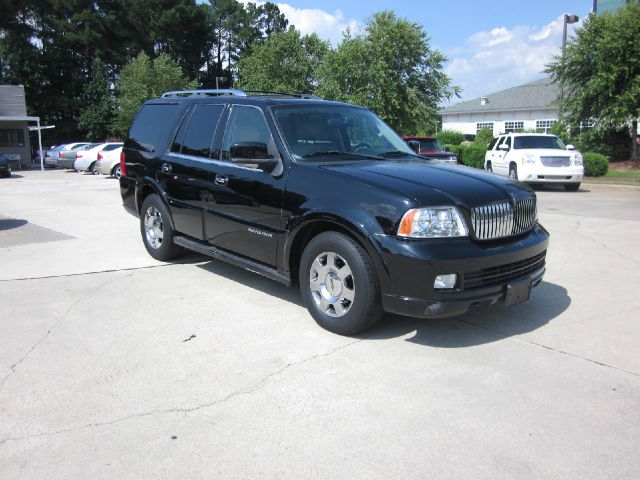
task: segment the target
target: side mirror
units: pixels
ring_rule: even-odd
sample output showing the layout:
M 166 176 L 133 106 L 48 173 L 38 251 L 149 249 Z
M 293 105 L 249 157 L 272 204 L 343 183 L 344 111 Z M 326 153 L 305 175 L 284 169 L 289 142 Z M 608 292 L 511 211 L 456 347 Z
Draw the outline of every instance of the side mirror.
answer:
M 507 151 L 510 149 L 508 145 L 504 143 L 500 145 L 499 145 L 498 149 L 500 150 Z
M 575 150 L 575 146 L 571 144 L 567 144 L 569 145 L 566 145 L 566 150 L 571 150 L 569 151 Z
M 268 154 L 268 148 L 265 143 L 257 142 L 239 142 L 231 145 L 230 150 L 230 154 L 231 162 L 244 164 L 257 165 L 261 170 L 270 171 L 277 165 L 277 160 Z
M 415 152 L 419 154 L 420 150 L 420 142 L 416 140 L 410 140 L 407 142 L 410 148 Z

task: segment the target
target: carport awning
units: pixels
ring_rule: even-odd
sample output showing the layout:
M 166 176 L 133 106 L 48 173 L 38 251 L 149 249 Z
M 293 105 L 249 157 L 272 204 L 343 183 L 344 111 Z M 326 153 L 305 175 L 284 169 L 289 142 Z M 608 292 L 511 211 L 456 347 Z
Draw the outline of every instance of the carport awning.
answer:
M 42 144 L 40 122 L 40 117 L 29 116 L 25 115 L 16 115 L 12 116 L 0 116 L 0 122 L 5 121 L 9 122 L 12 121 L 17 121 L 36 122 L 37 124 L 38 138 L 40 158 L 41 170 L 44 170 L 44 156 L 42 150 Z

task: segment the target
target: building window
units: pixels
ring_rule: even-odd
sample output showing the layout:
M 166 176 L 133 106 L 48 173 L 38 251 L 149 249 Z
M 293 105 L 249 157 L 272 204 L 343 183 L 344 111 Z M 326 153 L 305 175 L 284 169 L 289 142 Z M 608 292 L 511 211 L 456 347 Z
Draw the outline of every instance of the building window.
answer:
M 582 121 L 580 123 L 580 127 L 579 125 L 580 130 L 586 129 L 589 128 L 593 128 L 595 125 L 595 121 L 592 119 L 588 119 L 590 120 Z
M 0 146 L 5 147 L 25 147 L 25 138 L 23 129 L 0 129 Z
M 477 133 L 478 133 L 483 130 L 491 130 L 489 131 L 493 132 L 494 125 L 493 122 L 478 122 L 477 125 Z
M 555 120 L 540 120 L 536 121 L 536 131 L 539 133 L 548 133 L 549 131 L 555 123 Z
M 506 122 L 505 123 L 505 133 L 508 133 L 516 131 L 520 131 L 524 129 L 524 122 L 522 121 L 508 121 Z

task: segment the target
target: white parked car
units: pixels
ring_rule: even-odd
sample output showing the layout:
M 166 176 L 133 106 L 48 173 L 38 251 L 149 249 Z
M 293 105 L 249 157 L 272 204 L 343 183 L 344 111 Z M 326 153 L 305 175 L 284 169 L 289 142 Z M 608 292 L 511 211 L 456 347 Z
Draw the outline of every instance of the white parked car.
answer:
M 98 172 L 104 175 L 109 175 L 119 179 L 120 175 L 120 158 L 122 150 L 122 144 L 118 144 L 120 146 L 112 145 L 102 150 L 98 155 L 98 160 L 96 164 L 96 168 Z
M 122 147 L 123 143 L 119 142 L 105 142 L 107 143 L 92 144 L 88 146 L 83 150 L 78 151 L 76 155 L 76 159 L 74 163 L 74 169 L 77 171 L 87 171 L 92 172 L 95 176 L 99 173 L 97 166 L 98 154 L 108 148 L 111 150 Z
M 570 145 L 565 146 L 559 138 L 550 134 L 520 133 L 509 133 L 500 135 L 492 141 L 485 156 L 484 168 L 488 171 L 532 184 L 554 183 L 563 185 L 567 191 L 577 191 L 584 176 L 583 156 Z

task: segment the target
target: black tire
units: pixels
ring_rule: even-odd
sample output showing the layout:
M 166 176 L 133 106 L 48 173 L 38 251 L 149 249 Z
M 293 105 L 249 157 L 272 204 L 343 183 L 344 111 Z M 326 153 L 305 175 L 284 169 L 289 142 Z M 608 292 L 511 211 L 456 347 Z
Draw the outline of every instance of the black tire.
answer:
M 492 165 L 492 163 L 491 162 L 487 162 L 486 167 L 486 171 L 491 172 L 493 172 Z
M 118 164 L 112 169 L 111 174 L 111 176 L 114 178 L 119 179 L 121 175 L 121 168 L 119 164 Z
M 338 232 L 324 232 L 313 238 L 305 248 L 300 262 L 299 279 L 301 294 L 306 307 L 319 326 L 334 333 L 342 335 L 353 335 L 369 328 L 381 319 L 383 312 L 381 305 L 379 285 L 374 266 L 367 252 L 356 242 L 348 236 Z M 343 296 L 343 292 L 352 291 L 352 300 L 343 298 L 330 304 L 324 311 L 318 302 L 323 301 L 319 291 L 312 292 L 311 283 L 313 277 L 312 264 L 325 253 L 334 254 L 334 265 L 325 264 L 330 271 L 322 280 L 319 273 L 315 276 L 320 281 L 324 281 L 332 275 L 338 275 L 346 266 L 350 274 L 339 278 L 336 284 L 331 279 L 331 288 L 338 288 L 337 299 Z M 338 304 L 339 309 L 344 309 L 344 313 L 338 316 L 339 312 L 334 308 Z M 329 291 L 325 283 L 325 292 Z
M 573 192 L 578 191 L 580 187 L 580 183 L 572 183 L 570 184 L 564 184 L 564 188 L 566 191 L 570 191 Z
M 140 229 L 144 245 L 150 255 L 157 260 L 162 261 L 168 261 L 175 258 L 182 253 L 182 248 L 172 242 L 175 233 L 171 225 L 169 211 L 158 195 L 152 194 L 145 198 L 140 213 Z M 147 220 L 147 212 L 154 218 L 159 221 L 159 225 L 154 223 L 154 228 L 150 228 L 153 232 L 147 233 L 147 229 L 145 225 Z M 156 232 L 161 232 L 160 242 L 156 242 L 160 236 Z
M 1 176 L 4 178 L 9 178 L 11 176 L 12 172 L 10 171 L 6 172 L 2 172 L 0 175 Z
M 87 171 L 93 175 L 98 175 L 99 173 L 99 172 L 96 168 L 96 166 L 97 162 L 93 162 L 89 167 L 87 170 Z
M 513 163 L 511 163 L 509 169 L 509 177 L 513 179 L 518 180 L 517 165 Z

